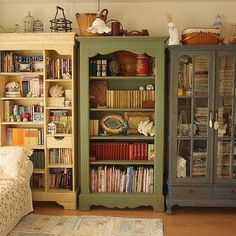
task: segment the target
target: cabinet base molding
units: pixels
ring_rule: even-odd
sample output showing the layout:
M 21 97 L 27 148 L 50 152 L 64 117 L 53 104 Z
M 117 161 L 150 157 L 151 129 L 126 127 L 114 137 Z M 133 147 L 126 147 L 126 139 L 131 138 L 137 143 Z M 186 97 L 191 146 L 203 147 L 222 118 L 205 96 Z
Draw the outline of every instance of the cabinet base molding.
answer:
M 64 207 L 64 209 L 73 209 L 73 210 L 77 209 L 77 194 L 76 192 L 68 193 L 60 192 L 62 193 L 51 193 L 47 192 L 39 193 L 34 193 L 34 191 L 32 195 L 33 197 L 33 201 L 54 201 L 58 203 L 60 205 Z
M 163 212 L 164 210 L 164 199 L 163 195 L 160 195 L 144 193 L 137 194 L 135 193 L 99 193 L 85 194 L 81 193 L 79 197 L 79 209 L 82 210 L 90 210 L 91 205 L 92 206 L 102 206 L 110 208 L 134 208 L 144 206 L 150 206 L 152 207 L 154 211 Z
M 236 200 L 235 195 L 236 191 L 235 187 L 197 187 L 184 187 L 180 186 L 182 187 L 172 187 L 169 189 L 169 193 L 166 198 L 167 213 L 170 214 L 172 213 L 172 208 L 175 206 L 208 207 L 236 207 Z

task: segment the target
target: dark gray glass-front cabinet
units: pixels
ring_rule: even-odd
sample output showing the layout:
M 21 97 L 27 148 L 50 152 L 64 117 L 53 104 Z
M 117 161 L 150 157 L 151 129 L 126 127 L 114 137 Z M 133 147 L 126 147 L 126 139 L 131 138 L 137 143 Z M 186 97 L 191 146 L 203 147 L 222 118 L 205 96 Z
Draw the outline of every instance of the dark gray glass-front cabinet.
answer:
M 168 191 L 166 200 L 167 208 L 167 212 L 171 214 L 171 209 L 174 205 L 185 206 L 236 206 L 236 77 L 235 73 L 236 61 L 236 47 L 227 45 L 200 45 L 188 46 L 184 45 L 182 46 L 172 46 L 167 49 L 168 54 L 169 72 L 169 102 L 168 165 Z

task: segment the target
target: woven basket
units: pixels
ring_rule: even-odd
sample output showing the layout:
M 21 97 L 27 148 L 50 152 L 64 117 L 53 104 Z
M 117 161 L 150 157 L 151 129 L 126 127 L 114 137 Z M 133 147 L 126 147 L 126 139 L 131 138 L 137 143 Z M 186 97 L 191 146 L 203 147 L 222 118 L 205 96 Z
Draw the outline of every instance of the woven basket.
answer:
M 87 31 L 88 27 L 90 27 L 95 19 L 96 19 L 97 15 L 96 13 L 81 13 L 83 14 L 76 13 L 76 19 L 79 27 L 80 35 L 81 36 L 85 36 L 89 37 L 93 36 L 97 36 L 101 35 L 97 33 L 91 33 Z M 108 13 L 108 11 L 107 9 L 103 9 L 98 16 L 106 22 Z
M 182 31 L 182 43 L 185 44 L 218 44 L 220 41 L 220 30 L 216 28 L 187 28 Z

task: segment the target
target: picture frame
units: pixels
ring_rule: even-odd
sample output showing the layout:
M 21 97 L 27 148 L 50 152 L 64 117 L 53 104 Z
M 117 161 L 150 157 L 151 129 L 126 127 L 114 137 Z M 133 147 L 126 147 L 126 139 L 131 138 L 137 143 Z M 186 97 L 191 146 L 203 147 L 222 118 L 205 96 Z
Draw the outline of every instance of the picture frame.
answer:
M 100 124 L 104 131 L 110 134 L 121 134 L 123 132 L 124 124 L 125 120 L 124 117 L 118 114 L 110 114 L 103 116 L 103 117 L 100 122 Z
M 40 112 L 34 112 L 33 115 L 33 121 L 43 121 L 44 119 L 44 113 Z
M 31 63 L 19 63 L 19 71 L 22 72 L 31 72 L 32 66 L 31 68 Z

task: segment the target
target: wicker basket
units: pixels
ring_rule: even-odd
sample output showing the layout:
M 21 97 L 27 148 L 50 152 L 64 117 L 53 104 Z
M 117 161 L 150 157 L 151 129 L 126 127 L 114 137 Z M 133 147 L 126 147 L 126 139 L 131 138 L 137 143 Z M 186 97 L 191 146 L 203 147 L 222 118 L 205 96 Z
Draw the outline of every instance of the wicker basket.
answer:
M 220 30 L 217 28 L 199 28 L 195 27 L 197 28 L 188 28 L 183 30 L 182 33 L 182 43 L 185 44 L 218 44 L 220 41 Z
M 81 13 L 83 14 L 76 13 L 76 19 L 79 27 L 80 35 L 81 36 L 85 36 L 89 37 L 94 36 L 99 36 L 99 34 L 97 33 L 91 33 L 87 31 L 88 27 L 90 27 L 95 19 L 96 19 L 97 15 L 96 13 Z M 107 9 L 104 9 L 100 12 L 99 17 L 102 18 L 106 23 L 108 11 Z

